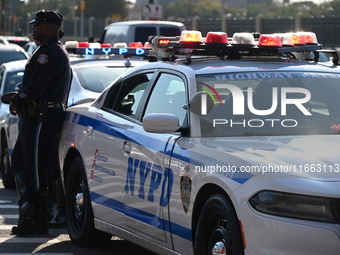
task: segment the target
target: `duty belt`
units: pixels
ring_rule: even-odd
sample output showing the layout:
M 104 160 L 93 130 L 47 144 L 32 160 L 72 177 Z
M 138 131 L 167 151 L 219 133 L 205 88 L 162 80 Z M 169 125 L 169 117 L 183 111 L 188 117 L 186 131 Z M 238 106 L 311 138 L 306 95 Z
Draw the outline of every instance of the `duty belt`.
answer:
M 47 103 L 48 108 L 64 108 L 64 104 L 62 103 L 48 102 Z

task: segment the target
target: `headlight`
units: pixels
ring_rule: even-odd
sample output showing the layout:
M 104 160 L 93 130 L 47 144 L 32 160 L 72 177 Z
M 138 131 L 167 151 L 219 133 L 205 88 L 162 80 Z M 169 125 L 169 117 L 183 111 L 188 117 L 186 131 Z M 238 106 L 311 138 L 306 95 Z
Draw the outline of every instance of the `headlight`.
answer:
M 273 215 L 284 217 L 330 223 L 340 223 L 340 199 L 313 196 L 301 195 L 297 194 L 265 190 L 259 192 L 250 199 L 249 202 L 254 209 L 260 212 Z

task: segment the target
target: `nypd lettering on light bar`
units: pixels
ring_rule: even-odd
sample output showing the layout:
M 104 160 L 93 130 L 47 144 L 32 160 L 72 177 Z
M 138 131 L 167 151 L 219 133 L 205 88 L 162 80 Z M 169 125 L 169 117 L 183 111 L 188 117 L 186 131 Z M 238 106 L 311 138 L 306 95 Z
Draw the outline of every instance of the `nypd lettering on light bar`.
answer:
M 76 54 L 88 55 L 109 55 L 113 54 L 122 55 L 131 55 L 142 56 L 147 55 L 148 51 L 148 50 L 141 48 L 79 48 L 75 49 L 75 51 Z

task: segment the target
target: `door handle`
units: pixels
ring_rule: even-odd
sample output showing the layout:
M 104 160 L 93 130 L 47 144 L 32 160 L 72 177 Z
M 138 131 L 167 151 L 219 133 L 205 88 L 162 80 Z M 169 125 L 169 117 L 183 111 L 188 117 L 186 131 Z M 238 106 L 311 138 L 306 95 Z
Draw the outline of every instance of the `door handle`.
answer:
M 86 129 L 86 136 L 90 136 L 91 135 L 93 131 L 93 127 L 91 126 L 87 126 Z
M 132 146 L 129 142 L 125 141 L 123 144 L 123 150 L 124 154 L 128 155 L 130 154 L 132 150 Z

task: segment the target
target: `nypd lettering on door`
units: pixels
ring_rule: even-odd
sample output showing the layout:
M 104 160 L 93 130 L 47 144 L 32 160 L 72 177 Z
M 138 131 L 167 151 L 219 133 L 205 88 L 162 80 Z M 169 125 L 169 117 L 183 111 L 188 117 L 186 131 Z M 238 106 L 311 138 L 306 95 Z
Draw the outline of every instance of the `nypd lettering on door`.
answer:
M 153 203 L 155 202 L 155 193 L 160 189 L 160 196 L 159 205 L 164 207 L 168 205 L 171 195 L 173 183 L 173 171 L 169 168 L 163 168 L 159 165 L 133 158 L 129 158 L 127 171 L 126 182 L 124 188 L 125 193 L 133 196 L 137 196 L 141 199 L 143 199 Z

